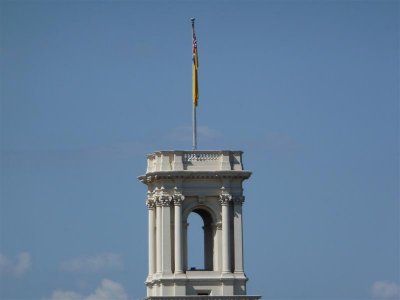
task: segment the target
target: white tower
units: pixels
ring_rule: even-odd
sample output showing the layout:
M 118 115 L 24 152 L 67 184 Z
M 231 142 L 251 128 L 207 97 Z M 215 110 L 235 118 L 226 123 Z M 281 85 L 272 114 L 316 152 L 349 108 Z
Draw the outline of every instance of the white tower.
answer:
M 197 299 L 260 299 L 260 296 L 246 296 L 246 284 L 247 278 L 244 272 L 243 254 L 242 207 L 244 200 L 242 182 L 250 177 L 251 172 L 243 170 L 241 151 L 159 151 L 147 156 L 147 173 L 138 179 L 147 185 L 149 268 L 146 282 L 148 299 L 184 299 L 195 295 Z M 188 269 L 188 226 L 187 219 L 192 212 L 200 215 L 204 223 L 204 270 Z

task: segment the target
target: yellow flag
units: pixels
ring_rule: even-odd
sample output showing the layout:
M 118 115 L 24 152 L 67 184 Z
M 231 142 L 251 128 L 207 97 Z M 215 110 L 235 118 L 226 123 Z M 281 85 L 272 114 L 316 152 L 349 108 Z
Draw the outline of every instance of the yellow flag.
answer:
M 198 57 L 197 42 L 194 27 L 194 22 L 192 22 L 192 62 L 193 60 L 192 67 L 192 87 L 193 105 L 197 107 L 198 103 L 199 94 L 198 89 Z

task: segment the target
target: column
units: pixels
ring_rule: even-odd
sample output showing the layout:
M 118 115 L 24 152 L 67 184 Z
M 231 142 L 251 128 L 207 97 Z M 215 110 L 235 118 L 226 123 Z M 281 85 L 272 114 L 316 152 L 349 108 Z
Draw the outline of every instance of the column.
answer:
M 242 209 L 242 205 L 244 201 L 244 196 L 238 196 L 233 199 L 234 207 L 234 273 L 244 273 L 243 256 L 243 234 Z
M 174 258 L 175 262 L 175 274 L 178 274 L 183 273 L 182 260 L 182 201 L 184 200 L 184 196 L 183 195 L 177 194 L 178 195 L 174 195 L 174 217 L 175 233 L 174 231 L 175 238 L 175 242 L 174 246 L 175 252 Z
M 162 252 L 161 257 L 162 255 L 161 268 L 163 274 L 172 274 L 171 253 L 171 233 L 170 206 L 172 198 L 171 196 L 163 195 L 160 198 L 161 206 L 162 204 L 161 211 L 162 218 L 161 225 L 162 235 L 161 239 L 161 243 L 160 247 Z
M 153 199 L 149 197 L 147 200 L 148 214 L 148 264 L 149 269 L 148 271 L 149 279 L 155 272 L 155 240 L 155 204 Z
M 161 203 L 159 198 L 157 198 L 156 201 L 156 271 L 159 275 L 162 271 L 162 264 L 161 266 L 162 258 L 162 247 L 161 249 L 162 243 L 162 219 L 161 212 L 162 208 L 161 207 Z
M 229 273 L 231 272 L 230 263 L 230 243 L 229 238 L 230 234 L 229 209 L 229 204 L 232 198 L 229 194 L 222 194 L 224 195 L 220 195 L 220 201 L 222 208 L 222 273 Z

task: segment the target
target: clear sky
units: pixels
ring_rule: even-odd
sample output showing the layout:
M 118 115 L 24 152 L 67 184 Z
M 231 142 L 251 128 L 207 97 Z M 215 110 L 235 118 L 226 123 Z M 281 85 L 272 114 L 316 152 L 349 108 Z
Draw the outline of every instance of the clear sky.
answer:
M 399 1 L 60 1 L 1 1 L 0 5 L 1 143 L 0 271 L 0 299 L 104 300 L 110 298 L 122 300 L 144 298 L 147 272 L 147 228 L 146 187 L 136 179 L 145 172 L 146 154 L 156 150 L 191 149 L 191 17 L 195 17 L 198 42 L 200 95 L 198 111 L 199 149 L 244 149 L 244 167 L 254 173 L 245 186 L 246 201 L 244 205 L 245 262 L 249 294 L 260 294 L 266 299 L 396 299 L 400 296 L 399 256 Z

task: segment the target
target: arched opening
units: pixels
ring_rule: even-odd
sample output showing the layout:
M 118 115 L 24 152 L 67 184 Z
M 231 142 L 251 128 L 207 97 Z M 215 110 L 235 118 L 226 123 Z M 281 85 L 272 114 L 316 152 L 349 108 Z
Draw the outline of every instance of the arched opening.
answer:
M 188 270 L 213 270 L 213 235 L 212 218 L 209 212 L 203 209 L 199 208 L 192 211 L 189 215 L 187 221 L 188 221 L 187 238 L 187 247 L 188 251 L 187 255 L 188 261 Z
M 204 265 L 203 234 L 203 230 L 202 228 L 204 225 L 202 218 L 196 213 L 190 213 L 188 220 L 188 265 L 189 269 L 205 269 Z

